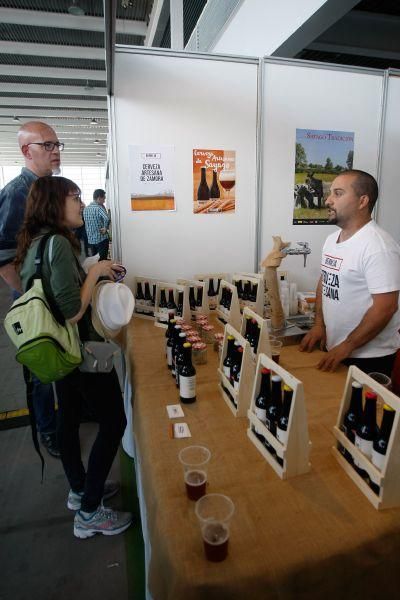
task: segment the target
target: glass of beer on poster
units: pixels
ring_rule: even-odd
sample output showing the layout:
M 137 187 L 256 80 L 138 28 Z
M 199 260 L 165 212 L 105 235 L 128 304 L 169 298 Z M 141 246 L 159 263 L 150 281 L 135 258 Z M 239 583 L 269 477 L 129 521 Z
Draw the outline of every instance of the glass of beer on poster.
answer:
M 207 478 L 207 468 L 212 453 L 204 446 L 195 445 L 183 448 L 179 453 L 179 458 L 184 470 L 184 479 L 187 495 L 190 500 L 197 500 L 203 496 L 206 492 Z
M 230 498 L 221 494 L 207 494 L 197 501 L 195 507 L 195 512 L 199 522 L 202 536 L 205 555 L 208 560 L 214 562 L 219 562 L 224 560 L 228 553 L 228 545 L 230 529 L 230 523 L 235 509 L 234 504 Z
M 229 195 L 230 191 L 235 185 L 235 171 L 231 170 L 222 170 L 219 174 L 219 182 L 222 187 L 224 190 L 225 199 L 229 199 Z

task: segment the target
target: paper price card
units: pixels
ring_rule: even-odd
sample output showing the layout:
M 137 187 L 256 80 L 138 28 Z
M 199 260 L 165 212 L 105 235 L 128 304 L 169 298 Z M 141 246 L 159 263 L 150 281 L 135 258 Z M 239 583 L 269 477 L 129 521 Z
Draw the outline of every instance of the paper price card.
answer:
M 174 405 L 167 405 L 166 410 L 167 408 L 168 415 L 170 419 L 179 418 L 184 417 L 184 413 L 182 407 L 178 404 Z

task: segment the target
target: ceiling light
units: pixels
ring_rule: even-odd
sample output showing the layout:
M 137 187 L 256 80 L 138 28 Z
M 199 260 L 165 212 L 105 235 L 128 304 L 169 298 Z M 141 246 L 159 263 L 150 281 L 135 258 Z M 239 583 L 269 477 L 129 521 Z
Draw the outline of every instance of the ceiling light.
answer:
M 103 155 L 101 153 L 97 153 L 96 156 L 96 157 L 100 157 Z
M 100 142 L 100 140 L 96 139 L 95 139 L 93 143 L 95 144 L 99 144 Z
M 12 121 L 16 123 L 20 123 L 20 121 L 19 117 L 15 115 L 12 120 Z
M 79 0 L 72 0 L 72 6 L 71 4 L 68 8 L 68 13 L 76 16 L 80 16 L 85 14 L 85 11 L 79 6 L 78 1 Z
M 86 85 L 85 84 L 84 88 L 86 91 L 90 91 L 94 89 L 94 86 L 91 85 L 89 81 L 90 80 L 87 80 Z
M 94 118 L 93 117 L 90 123 L 92 125 L 97 125 L 98 123 L 98 121 Z

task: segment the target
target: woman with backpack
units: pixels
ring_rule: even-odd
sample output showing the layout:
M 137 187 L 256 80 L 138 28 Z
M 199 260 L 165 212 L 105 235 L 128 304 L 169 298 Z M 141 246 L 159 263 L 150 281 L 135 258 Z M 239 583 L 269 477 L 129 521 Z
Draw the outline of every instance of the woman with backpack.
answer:
M 67 500 L 67 508 L 76 511 L 74 522 L 74 536 L 85 539 L 99 533 L 113 536 L 128 528 L 132 520 L 131 513 L 117 512 L 103 506 L 103 501 L 118 493 L 119 485 L 115 482 L 106 480 L 126 426 L 123 401 L 117 375 L 114 368 L 108 373 L 92 373 L 82 372 L 77 368 L 60 380 L 55 382 L 59 410 L 58 439 L 63 467 L 71 488 Z M 90 314 L 90 303 L 94 287 L 101 276 L 116 281 L 123 268 L 107 260 L 94 263 L 86 276 L 79 263 L 80 246 L 73 230 L 82 225 L 83 204 L 78 186 L 67 178 L 47 176 L 38 178 L 32 185 L 27 201 L 23 226 L 19 232 L 16 262 L 25 292 L 36 269 L 35 258 L 40 240 L 47 232 L 53 234 L 46 244 L 43 257 L 42 274 L 43 287 L 47 296 L 53 300 L 66 320 L 77 324 L 81 341 L 102 340 L 92 326 Z M 86 472 L 81 459 L 79 431 L 81 409 L 85 401 L 98 420 L 99 430 L 91 450 Z

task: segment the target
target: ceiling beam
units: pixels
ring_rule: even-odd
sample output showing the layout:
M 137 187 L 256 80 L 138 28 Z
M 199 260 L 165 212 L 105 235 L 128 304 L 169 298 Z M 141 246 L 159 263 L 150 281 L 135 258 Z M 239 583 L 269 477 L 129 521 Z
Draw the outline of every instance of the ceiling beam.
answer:
M 156 33 L 164 1 L 165 0 L 153 0 L 153 3 L 146 35 L 144 42 L 144 46 L 152 46 L 153 41 Z
M 0 40 L 0 54 L 24 55 L 31 56 L 54 56 L 66 58 L 71 58 L 99 60 L 105 60 L 105 53 L 104 48 L 97 48 L 85 46 L 75 46 L 52 44 L 48 44 L 32 43 Z
M 100 119 L 102 119 L 106 124 L 108 115 L 106 111 L 101 111 L 97 109 L 71 110 L 60 109 L 43 107 L 43 109 L 20 108 L 19 110 L 11 108 L 4 108 L 0 107 L 0 117 L 13 116 L 17 113 L 19 118 L 28 119 L 26 118 L 37 117 L 43 118 L 50 117 L 65 117 L 77 118 L 82 117 Z
M 96 125 L 90 125 L 91 119 L 68 119 L 48 117 L 45 122 L 57 130 L 64 130 L 73 134 L 76 130 L 79 134 L 92 135 L 96 137 L 99 135 L 106 135 L 108 132 L 108 123 L 100 122 Z M 21 125 L 31 119 L 21 117 L 20 123 L 13 123 L 11 117 L 0 117 L 0 127 L 12 131 L 17 131 Z
M 109 96 L 113 96 L 114 80 L 115 49 L 116 31 L 116 20 L 117 0 L 104 0 L 104 18 L 105 40 L 106 66 L 107 93 Z
M 0 64 L 0 75 L 14 76 L 16 77 L 20 76 L 37 78 L 74 79 L 106 81 L 106 74 L 104 70 L 66 68 L 43 66 L 34 66 L 8 65 Z
M 26 98 L 22 97 L 5 97 L 1 96 L 2 88 L 0 89 L 0 106 L 23 107 L 29 108 L 36 107 L 52 107 L 59 108 L 61 104 L 68 108 L 91 109 L 107 110 L 107 104 L 106 100 L 90 100 L 68 99 L 47 98 L 31 97 Z
M 103 17 L 81 16 L 75 16 L 63 13 L 49 12 L 45 12 L 37 10 L 28 10 L 0 7 L 0 22 L 4 23 L 26 25 L 41 27 L 50 27 L 74 30 L 91 31 L 104 31 L 104 21 Z M 122 19 L 116 19 L 116 32 L 123 34 L 136 35 L 145 37 L 147 32 L 146 22 Z
M 67 95 L 67 96 L 74 95 L 101 97 L 106 97 L 107 95 L 106 87 L 94 87 L 86 88 L 86 82 L 82 82 L 82 86 L 55 85 L 49 84 L 9 83 L 0 82 L 1 92 L 6 93 L 17 93 L 21 94 L 26 93 L 34 93 L 48 96 Z

